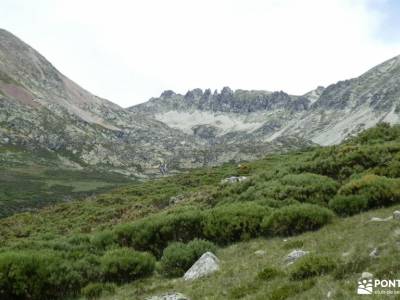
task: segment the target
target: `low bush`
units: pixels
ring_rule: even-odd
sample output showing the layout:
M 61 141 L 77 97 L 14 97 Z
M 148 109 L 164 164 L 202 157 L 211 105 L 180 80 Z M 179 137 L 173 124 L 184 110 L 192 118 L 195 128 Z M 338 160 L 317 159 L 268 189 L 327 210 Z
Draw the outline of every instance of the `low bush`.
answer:
M 361 178 L 353 180 L 348 183 L 340 188 L 338 192 L 339 195 L 346 196 L 354 195 L 361 196 L 367 199 L 368 203 L 368 208 L 384 207 L 395 203 L 400 202 L 400 180 L 398 179 L 386 178 L 388 177 L 373 175 L 366 175 Z
M 301 202 L 323 205 L 327 204 L 331 197 L 335 195 L 339 187 L 336 181 L 328 177 L 316 174 L 308 173 L 302 173 L 300 174 L 293 174 L 287 175 L 280 179 L 281 187 L 278 189 L 276 197 L 280 199 L 285 199 L 289 198 L 297 200 Z
M 290 279 L 295 280 L 301 280 L 316 276 L 319 276 L 327 274 L 335 269 L 336 263 L 334 259 L 326 256 L 312 255 L 308 255 L 299 259 L 295 264 L 293 268 L 289 273 Z
M 115 246 L 117 243 L 116 235 L 113 231 L 109 230 L 104 230 L 93 235 L 91 239 L 91 243 L 95 248 L 103 250 Z
M 226 244 L 237 241 L 249 239 L 260 235 L 260 225 L 264 217 L 269 214 L 270 210 L 267 208 L 250 202 L 246 202 L 219 206 L 207 212 L 204 218 L 203 227 L 203 234 L 205 238 L 220 244 Z
M 98 299 L 105 295 L 111 295 L 115 293 L 116 285 L 111 283 L 91 283 L 81 289 L 81 295 L 90 300 Z
M 350 216 L 358 213 L 362 211 L 367 210 L 368 206 L 368 200 L 365 196 L 361 195 L 351 195 L 347 196 L 339 195 L 330 200 L 329 204 L 329 208 L 330 208 L 339 215 L 344 216 Z
M 297 205 L 292 205 L 280 208 L 274 211 L 268 216 L 264 218 L 261 226 L 263 231 L 267 236 L 282 235 L 292 235 L 312 230 L 316 230 L 330 222 L 334 215 L 329 209 L 315 205 L 309 204 L 301 204 Z
M 281 271 L 275 268 L 269 267 L 265 267 L 264 269 L 259 272 L 258 271 L 257 277 L 258 279 L 266 281 L 273 279 L 280 276 L 284 275 L 285 274 Z
M 54 252 L 46 251 L 37 252 L 33 251 L 10 252 L 0 254 L 0 299 L 28 299 L 37 300 L 58 298 L 71 293 L 77 292 L 80 287 L 80 275 L 74 272 L 71 268 L 60 255 Z
M 216 248 L 214 244 L 208 241 L 196 239 L 186 244 L 179 242 L 175 242 L 171 244 L 163 250 L 163 255 L 160 261 L 161 265 L 161 271 L 164 275 L 172 277 L 176 277 L 181 276 L 186 272 L 201 255 L 208 251 L 215 252 Z
M 132 250 L 128 248 L 120 248 L 106 252 L 102 258 L 101 256 L 101 265 L 103 274 L 105 279 L 109 281 L 120 282 L 127 282 L 143 277 L 150 275 L 154 271 L 155 265 L 155 258 L 151 255 L 147 253 L 140 252 Z
M 150 251 L 158 257 L 160 257 L 164 248 L 172 241 L 176 241 L 187 242 L 197 237 L 202 238 L 202 230 L 203 212 L 196 210 L 188 210 L 178 212 L 174 212 L 170 214 L 161 214 L 138 221 L 132 224 L 126 224 L 118 226 L 115 231 L 115 234 L 120 245 L 132 247 L 140 251 Z

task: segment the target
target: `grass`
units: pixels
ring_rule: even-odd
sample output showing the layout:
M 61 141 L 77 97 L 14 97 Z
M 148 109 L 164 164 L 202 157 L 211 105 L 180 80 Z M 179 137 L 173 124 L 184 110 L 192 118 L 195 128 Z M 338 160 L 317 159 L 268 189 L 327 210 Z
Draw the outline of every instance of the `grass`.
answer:
M 119 287 L 114 295 L 100 298 L 106 300 L 144 299 L 148 296 L 160 294 L 170 291 L 179 291 L 193 299 L 270 299 L 271 295 L 277 295 L 282 287 L 290 289 L 298 284 L 291 281 L 287 273 L 291 270 L 291 266 L 286 266 L 284 259 L 290 251 L 287 244 L 297 245 L 299 240 L 302 244 L 302 249 L 309 251 L 314 254 L 328 255 L 338 262 L 344 262 L 357 256 L 367 257 L 368 262 L 366 266 L 354 273 L 347 274 L 344 278 L 336 279 L 332 274 L 315 278 L 315 286 L 307 290 L 301 290 L 288 299 L 325 299 L 330 291 L 332 299 L 359 299 L 356 294 L 357 280 L 360 276 L 362 271 L 368 271 L 374 274 L 381 273 L 382 278 L 389 276 L 394 279 L 399 278 L 400 274 L 397 264 L 400 255 L 398 245 L 400 241 L 400 222 L 395 220 L 388 222 L 368 222 L 373 217 L 386 217 L 400 206 L 375 210 L 352 217 L 344 219 L 337 218 L 333 223 L 315 232 L 309 232 L 290 238 L 257 239 L 246 242 L 241 242 L 219 250 L 217 254 L 221 261 L 221 269 L 218 273 L 194 282 L 186 282 L 181 279 L 168 279 L 159 275 Z M 267 281 L 258 278 L 257 274 L 267 266 L 275 268 L 284 274 Z M 368 259 L 368 255 L 376 247 L 382 247 L 381 258 Z M 254 252 L 261 249 L 266 251 L 265 256 L 255 256 Z M 377 295 L 374 299 L 381 299 Z
M 120 186 L 131 182 L 127 177 L 120 175 L 107 172 L 87 169 L 80 170 L 68 168 L 64 166 L 60 166 L 60 162 L 54 153 L 42 151 L 38 152 L 29 152 L 22 148 L 13 146 L 0 146 L 0 218 L 11 215 L 18 212 L 35 210 L 45 206 L 53 205 L 57 203 L 74 199 L 81 199 L 88 196 L 109 190 L 114 187 Z
M 356 299 L 355 290 L 356 281 L 362 271 L 368 271 L 382 278 L 399 278 L 399 264 L 400 222 L 393 220 L 386 222 L 369 222 L 371 217 L 387 217 L 396 209 L 400 209 L 400 173 L 398 169 L 400 158 L 400 127 L 391 128 L 383 125 L 362 135 L 338 146 L 310 149 L 306 151 L 272 155 L 258 161 L 185 171 L 178 175 L 124 185 L 80 200 L 50 205 L 35 212 L 20 213 L 0 220 L 0 259 L 4 253 L 18 258 L 20 253 L 29 258 L 34 251 L 49 253 L 73 274 L 83 279 L 73 282 L 76 290 L 68 296 L 79 300 L 79 291 L 89 283 L 87 290 L 94 293 L 107 280 L 101 270 L 93 269 L 95 274 L 88 272 L 107 252 L 130 246 L 139 251 L 150 250 L 158 257 L 157 267 L 148 278 L 136 278 L 131 282 L 118 286 L 112 296 L 104 295 L 102 299 L 143 299 L 148 296 L 174 290 L 184 293 L 194 299 L 325 299 L 329 293 L 331 299 Z M 221 270 L 210 277 L 191 282 L 168 278 L 159 273 L 160 254 L 170 242 L 184 241 L 205 236 L 221 247 L 215 252 L 221 260 Z M 2 182 L 12 183 L 12 192 L 33 195 L 32 175 L 43 181 L 41 189 L 56 189 L 61 193 L 73 193 L 74 184 L 86 182 L 92 187 L 102 188 L 99 183 L 119 184 L 118 177 L 86 170 L 68 171 L 55 168 L 47 157 L 37 168 L 31 163 L 24 173 L 19 160 L 7 160 Z M 346 196 L 361 195 L 368 199 L 362 213 L 343 204 L 342 210 L 351 209 L 355 215 L 347 218 L 334 215 L 330 208 L 331 200 L 345 191 Z M 306 263 L 298 276 L 291 276 L 296 265 L 286 266 L 284 259 L 289 252 L 299 248 L 309 251 L 318 258 L 314 261 L 321 262 L 321 268 L 308 272 Z M 239 175 L 248 177 L 244 182 L 222 185 L 221 179 Z M 368 254 L 375 248 L 379 249 L 380 257 L 372 259 Z M 27 183 L 19 191 L 15 178 Z M 265 250 L 267 255 L 257 256 L 253 253 L 258 250 Z M 73 280 L 63 277 L 65 272 L 57 272 L 61 280 Z M 275 215 L 273 227 L 266 220 Z M 287 216 L 295 229 L 288 228 Z M 64 286 L 53 287 L 55 293 Z M 330 257 L 328 262 L 320 257 Z M 15 196 L 12 201 L 19 203 Z

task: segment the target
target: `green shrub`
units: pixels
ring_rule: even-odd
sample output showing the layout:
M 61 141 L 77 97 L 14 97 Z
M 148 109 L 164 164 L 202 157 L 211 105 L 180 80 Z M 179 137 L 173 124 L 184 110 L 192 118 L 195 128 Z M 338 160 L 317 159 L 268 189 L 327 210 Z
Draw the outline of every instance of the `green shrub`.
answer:
M 161 263 L 161 272 L 167 276 L 175 277 L 182 276 L 193 264 L 201 255 L 208 251 L 215 252 L 216 248 L 214 244 L 208 241 L 202 240 L 194 240 L 186 244 L 179 242 L 175 242 L 171 244 L 163 250 L 163 255 L 160 261 Z
M 263 232 L 267 235 L 292 235 L 312 230 L 316 230 L 330 222 L 333 218 L 333 214 L 329 209 L 310 204 L 301 204 L 299 205 L 292 205 L 280 208 L 272 212 L 269 216 L 265 217 L 261 225 Z
M 104 230 L 93 235 L 91 239 L 92 244 L 95 248 L 103 250 L 116 245 L 117 244 L 117 240 L 116 235 L 113 231 L 109 230 Z
M 251 202 L 237 203 L 229 205 L 225 205 L 219 206 L 209 211 L 205 216 L 203 226 L 203 234 L 205 238 L 220 244 L 225 244 L 241 240 L 245 240 L 260 235 L 260 225 L 264 217 L 268 214 L 270 210 L 264 207 Z
M 312 255 L 308 255 L 299 259 L 295 264 L 289 275 L 291 280 L 301 280 L 316 276 L 319 276 L 327 274 L 335 269 L 336 265 L 335 260 L 331 258 L 326 256 Z
M 153 256 L 147 253 L 140 252 L 132 250 L 128 248 L 120 248 L 106 252 L 101 259 L 101 264 L 103 273 L 106 280 L 117 282 L 127 282 L 143 277 L 150 275 L 154 271 L 155 265 L 155 260 Z
M 51 299 L 58 298 L 67 294 L 79 290 L 80 275 L 75 273 L 68 264 L 61 256 L 54 252 L 46 251 L 37 252 L 32 251 L 22 252 L 8 252 L 0 254 L 0 299 Z
M 285 176 L 279 180 L 281 185 L 280 187 L 275 190 L 275 198 L 282 199 L 290 198 L 301 202 L 317 204 L 323 205 L 327 204 L 331 197 L 335 195 L 339 187 L 336 181 L 328 177 L 316 174 L 308 173 L 302 173 L 300 174 L 290 174 Z
M 340 188 L 338 192 L 339 195 L 347 196 L 354 195 L 362 196 L 368 200 L 368 208 L 384 207 L 395 203 L 400 202 L 400 180 L 374 175 L 366 175 L 361 178 L 353 180 L 348 183 Z
M 201 225 L 203 220 L 203 213 L 198 210 L 189 209 L 185 211 L 173 212 L 170 214 L 161 214 L 137 221 L 138 222 L 118 226 L 115 231 L 119 244 L 123 246 L 128 246 L 141 251 L 150 251 L 158 257 L 160 257 L 164 248 L 172 241 L 179 241 L 184 242 L 189 241 L 197 237 L 202 238 L 202 229 Z
M 350 216 L 358 213 L 367 209 L 368 207 L 368 200 L 365 196 L 361 195 L 353 195 L 345 196 L 339 195 L 335 197 L 329 202 L 329 207 L 335 212 L 339 215 L 344 216 Z
M 214 243 L 211 242 L 206 240 L 199 239 L 195 239 L 186 244 L 188 245 L 187 246 L 192 252 L 196 258 L 196 260 L 202 256 L 205 252 L 210 252 L 215 253 L 217 249 L 217 248 Z
M 90 300 L 94 299 L 98 299 L 107 294 L 111 295 L 115 293 L 116 285 L 111 283 L 91 283 L 81 289 L 81 295 Z
M 257 278 L 266 281 L 270 280 L 283 275 L 284 273 L 281 271 L 275 268 L 269 267 L 265 267 L 264 269 L 259 272 L 258 271 Z

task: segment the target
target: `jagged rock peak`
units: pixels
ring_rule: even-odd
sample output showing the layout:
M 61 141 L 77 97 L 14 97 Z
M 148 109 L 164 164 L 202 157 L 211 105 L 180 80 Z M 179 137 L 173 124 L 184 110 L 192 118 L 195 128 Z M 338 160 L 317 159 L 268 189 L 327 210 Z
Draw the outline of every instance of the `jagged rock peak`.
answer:
M 174 91 L 170 90 L 165 90 L 165 92 L 164 90 L 160 96 L 162 98 L 170 98 L 176 95 L 176 93 Z

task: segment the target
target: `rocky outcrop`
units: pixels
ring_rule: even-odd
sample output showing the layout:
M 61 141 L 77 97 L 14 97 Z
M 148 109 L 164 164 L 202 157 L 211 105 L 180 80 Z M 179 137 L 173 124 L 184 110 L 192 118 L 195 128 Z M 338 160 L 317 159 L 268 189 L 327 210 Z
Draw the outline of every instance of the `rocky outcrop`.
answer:
M 146 300 L 189 300 L 191 299 L 181 293 L 171 292 L 173 293 L 162 294 L 164 295 L 153 296 L 149 298 L 146 298 Z
M 285 259 L 285 261 L 287 264 L 291 264 L 293 263 L 300 258 L 310 253 L 307 251 L 296 249 L 289 253 Z
M 202 277 L 207 276 L 219 270 L 219 264 L 220 264 L 219 260 L 214 254 L 210 252 L 205 252 L 193 265 L 184 275 L 184 280 L 194 280 Z

